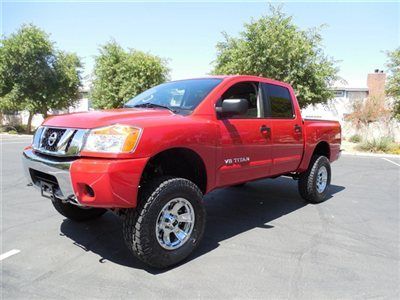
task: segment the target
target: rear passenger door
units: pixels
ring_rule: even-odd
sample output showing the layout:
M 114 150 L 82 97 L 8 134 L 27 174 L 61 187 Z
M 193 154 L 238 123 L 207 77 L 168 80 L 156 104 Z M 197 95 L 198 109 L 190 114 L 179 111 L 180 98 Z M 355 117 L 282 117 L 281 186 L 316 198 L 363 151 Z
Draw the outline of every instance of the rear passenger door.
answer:
M 267 83 L 262 83 L 263 93 L 263 98 L 265 115 L 270 121 L 272 145 L 272 164 L 271 175 L 275 175 L 287 173 L 296 170 L 300 164 L 303 152 L 303 148 L 302 119 L 299 113 L 297 113 L 293 104 L 292 96 L 288 88 L 282 85 Z

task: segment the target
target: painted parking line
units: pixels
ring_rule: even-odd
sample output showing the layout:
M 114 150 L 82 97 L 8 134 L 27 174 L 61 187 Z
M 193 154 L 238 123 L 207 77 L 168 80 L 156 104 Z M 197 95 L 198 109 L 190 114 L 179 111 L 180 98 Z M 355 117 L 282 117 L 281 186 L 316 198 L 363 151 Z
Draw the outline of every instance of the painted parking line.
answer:
M 382 159 L 391 163 L 400 167 L 400 164 L 391 160 L 390 160 L 386 158 L 382 158 Z
M 9 257 L 19 253 L 21 251 L 17 249 L 12 249 L 14 250 L 11 250 L 5 253 L 0 255 L 0 261 L 1 261 Z

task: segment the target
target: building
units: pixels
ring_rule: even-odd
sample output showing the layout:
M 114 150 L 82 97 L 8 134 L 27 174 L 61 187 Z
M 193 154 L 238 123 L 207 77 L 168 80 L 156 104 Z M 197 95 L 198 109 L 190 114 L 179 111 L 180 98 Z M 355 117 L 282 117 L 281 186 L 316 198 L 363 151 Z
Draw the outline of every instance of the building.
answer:
M 367 87 L 340 87 L 333 87 L 334 94 L 334 98 L 330 100 L 325 104 L 319 104 L 312 106 L 312 105 L 307 107 L 302 110 L 302 114 L 305 118 L 337 120 L 342 123 L 345 119 L 347 115 L 353 111 L 354 104 L 358 101 L 361 101 L 368 97 L 369 92 Z
M 385 95 L 385 89 L 386 75 L 383 71 L 375 70 L 375 72 L 367 75 L 367 87 L 333 87 L 335 97 L 324 104 L 320 104 L 308 107 L 302 110 L 302 114 L 305 118 L 338 120 L 342 126 L 342 137 L 349 138 L 354 135 L 358 135 L 369 140 L 379 139 L 385 137 L 392 139 L 397 142 L 400 142 L 400 123 L 396 120 L 392 118 L 390 113 L 382 117 L 379 121 L 371 122 L 367 124 L 355 123 L 346 118 L 355 111 L 356 105 L 368 98 L 374 98 L 383 102 L 387 109 L 390 104 L 392 99 L 388 99 Z
M 385 98 L 385 87 L 386 75 L 383 71 L 375 70 L 375 72 L 367 75 L 367 87 L 336 86 L 332 88 L 335 96 L 325 104 L 318 104 L 313 106 L 309 106 L 301 111 L 305 118 L 316 118 L 337 120 L 343 124 L 347 116 L 353 112 L 355 104 L 360 101 L 364 101 L 369 96 Z

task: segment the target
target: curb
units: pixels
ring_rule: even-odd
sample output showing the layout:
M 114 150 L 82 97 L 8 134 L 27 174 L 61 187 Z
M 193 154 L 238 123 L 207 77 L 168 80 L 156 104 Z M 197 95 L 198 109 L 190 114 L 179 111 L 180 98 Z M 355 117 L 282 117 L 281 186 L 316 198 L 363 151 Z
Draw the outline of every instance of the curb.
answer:
M 346 152 L 342 151 L 341 154 L 341 155 L 352 156 L 356 156 L 373 157 L 378 157 L 395 158 L 399 158 L 400 160 L 400 155 L 392 154 L 373 153 L 365 152 Z
M 19 138 L 17 137 L 24 138 L 28 138 L 28 137 L 30 138 L 34 135 L 28 134 L 13 134 L 1 133 L 0 136 L 0 138 L 7 137 L 14 137 Z

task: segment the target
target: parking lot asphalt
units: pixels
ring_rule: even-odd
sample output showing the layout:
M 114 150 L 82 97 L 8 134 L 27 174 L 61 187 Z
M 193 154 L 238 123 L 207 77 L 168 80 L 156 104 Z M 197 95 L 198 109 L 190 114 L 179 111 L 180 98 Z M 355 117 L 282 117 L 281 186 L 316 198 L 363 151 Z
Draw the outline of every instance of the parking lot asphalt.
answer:
M 24 137 L 2 137 L 1 144 L 1 253 L 1 291 L 3 299 L 126 298 L 173 298 L 178 299 L 209 298 L 318 299 L 381 298 L 398 299 L 400 282 L 400 222 L 399 199 L 400 159 L 372 157 L 344 156 L 332 165 L 333 176 L 329 200 L 318 205 L 307 204 L 298 195 L 296 182 L 289 178 L 267 179 L 251 183 L 239 188 L 228 188 L 215 191 L 204 197 L 208 218 L 204 239 L 199 249 L 184 263 L 172 269 L 161 271 L 150 269 L 133 257 L 124 245 L 120 219 L 109 212 L 99 219 L 84 223 L 77 223 L 67 220 L 55 211 L 48 199 L 41 198 L 38 191 L 26 185 L 21 163 L 21 150 L 31 139 Z

